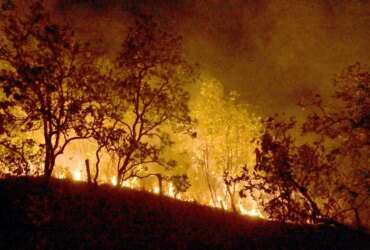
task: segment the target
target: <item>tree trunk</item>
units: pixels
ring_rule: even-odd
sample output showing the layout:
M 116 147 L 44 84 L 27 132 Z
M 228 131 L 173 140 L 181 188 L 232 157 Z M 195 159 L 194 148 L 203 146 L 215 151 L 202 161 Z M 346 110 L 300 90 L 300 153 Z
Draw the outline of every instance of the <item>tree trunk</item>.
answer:
M 44 162 L 44 178 L 45 176 L 48 180 L 50 178 L 51 174 L 49 170 L 49 165 L 50 165 L 49 161 L 49 157 L 46 155 Z
M 233 212 L 236 213 L 237 211 L 235 204 L 234 196 L 233 195 L 231 191 L 229 186 L 227 185 L 226 184 L 226 189 L 228 194 L 230 198 L 230 204 Z
M 55 161 L 54 153 L 51 138 L 49 134 L 49 132 L 47 128 L 48 127 L 48 123 L 45 118 L 44 121 L 44 131 L 45 151 L 44 170 L 44 175 L 46 179 L 50 179 L 54 167 Z
M 86 171 L 88 184 L 91 184 L 91 177 L 90 168 L 89 159 L 86 159 L 85 161 Z
M 290 179 L 292 183 L 300 193 L 306 200 L 309 204 L 311 208 L 312 211 L 311 218 L 315 224 L 316 223 L 318 222 L 320 217 L 322 217 L 322 214 L 319 208 L 316 203 L 311 197 L 308 192 L 306 188 L 298 184 L 293 178 Z
M 48 146 L 47 146 L 45 142 L 45 151 L 44 168 L 44 175 L 47 179 L 50 178 L 51 174 L 50 169 L 50 155 L 49 150 L 50 150 Z
M 203 162 L 202 167 L 205 177 L 208 189 L 209 189 L 210 194 L 212 202 L 215 207 L 217 206 L 217 198 L 210 181 L 209 173 L 209 169 L 208 162 L 209 162 L 208 157 L 208 148 L 206 145 L 206 148 L 204 152 L 203 153 Z
M 118 166 L 117 183 L 117 187 L 121 186 L 122 184 L 125 172 L 126 171 L 128 166 L 129 166 L 130 160 L 131 155 L 133 151 L 129 151 L 131 152 L 128 152 L 122 165 L 120 166 Z
M 49 179 L 51 177 L 55 162 L 55 159 L 52 159 L 51 154 L 50 156 L 50 151 L 48 154 L 47 152 L 45 156 L 44 167 L 44 177 L 45 175 L 46 179 Z M 49 151 L 48 149 L 47 151 Z
M 158 180 L 159 193 L 162 197 L 163 193 L 163 178 L 161 174 L 157 174 L 154 176 L 156 176 Z
M 115 186 L 119 187 L 122 186 L 124 179 L 123 181 L 124 177 L 124 173 L 120 171 L 118 171 L 116 179 L 117 185 Z
M 363 229 L 359 213 L 358 209 L 354 208 L 353 209 L 355 215 L 356 225 L 356 226 L 358 230 L 359 230 Z
M 99 146 L 99 147 L 96 152 L 96 158 L 95 169 L 94 184 L 96 185 L 98 184 L 98 180 L 100 167 L 100 160 L 101 162 L 100 153 L 101 149 L 102 151 L 103 146 Z M 118 178 L 117 181 L 118 183 Z

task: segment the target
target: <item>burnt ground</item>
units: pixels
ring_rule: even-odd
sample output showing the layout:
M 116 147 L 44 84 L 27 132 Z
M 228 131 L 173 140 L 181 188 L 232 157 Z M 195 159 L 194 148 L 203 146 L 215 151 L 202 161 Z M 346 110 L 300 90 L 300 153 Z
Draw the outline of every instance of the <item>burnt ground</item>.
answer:
M 124 189 L 119 189 L 109 186 L 92 187 L 84 183 L 75 183 L 70 181 L 52 179 L 49 183 L 45 183 L 41 178 L 10 178 L 0 180 L 0 249 L 187 249 L 370 249 L 370 235 L 360 232 L 354 231 L 348 228 L 327 225 L 315 226 L 285 224 L 253 218 L 245 217 L 192 203 L 180 201 L 143 192 Z

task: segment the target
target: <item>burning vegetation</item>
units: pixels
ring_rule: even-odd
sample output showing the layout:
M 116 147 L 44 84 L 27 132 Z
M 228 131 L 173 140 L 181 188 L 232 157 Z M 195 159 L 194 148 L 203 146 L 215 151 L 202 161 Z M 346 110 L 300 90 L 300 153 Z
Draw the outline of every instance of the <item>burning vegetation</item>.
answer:
M 2 176 L 44 176 L 47 180 L 52 177 L 86 182 L 96 186 L 103 184 L 147 191 L 186 201 L 191 201 L 246 215 L 285 222 L 316 224 L 325 223 L 336 225 L 344 224 L 365 230 L 369 230 L 370 192 L 370 147 L 370 75 L 368 69 L 358 63 L 350 66 L 334 79 L 332 98 L 324 98 L 318 94 L 306 97 L 300 104 L 304 118 L 297 120 L 280 116 L 262 118 L 252 112 L 249 106 L 240 103 L 238 92 L 224 90 L 222 83 L 205 73 L 198 66 L 190 64 L 183 53 L 182 40 L 175 30 L 163 29 L 152 16 L 139 12 L 134 16 L 129 29 L 122 35 L 121 50 L 114 56 L 108 55 L 100 46 L 78 38 L 71 26 L 53 19 L 41 1 L 32 1 L 24 11 L 11 4 L 4 5 L 1 12 L 0 57 L 0 164 Z

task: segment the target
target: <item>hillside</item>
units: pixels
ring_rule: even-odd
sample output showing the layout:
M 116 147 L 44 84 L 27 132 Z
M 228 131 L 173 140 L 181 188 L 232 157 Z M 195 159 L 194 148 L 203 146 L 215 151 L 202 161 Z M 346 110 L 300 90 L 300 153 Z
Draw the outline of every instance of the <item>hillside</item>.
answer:
M 142 192 L 122 189 L 119 190 L 110 186 L 102 186 L 98 188 L 90 187 L 84 183 L 76 183 L 54 179 L 47 185 L 39 178 L 13 178 L 0 180 L 0 249 L 370 249 L 370 241 L 368 235 L 342 228 L 336 228 L 332 226 L 299 226 L 270 222 L 259 219 L 243 217 L 191 203 L 183 202 Z

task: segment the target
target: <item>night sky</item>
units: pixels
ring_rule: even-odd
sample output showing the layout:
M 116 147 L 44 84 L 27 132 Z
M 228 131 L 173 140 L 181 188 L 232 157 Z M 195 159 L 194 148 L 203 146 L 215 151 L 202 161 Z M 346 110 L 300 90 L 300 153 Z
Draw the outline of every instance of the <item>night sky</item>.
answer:
M 191 63 L 198 63 L 200 71 L 219 80 L 229 90 L 238 90 L 243 101 L 254 106 L 255 111 L 265 114 L 284 112 L 295 114 L 298 109 L 295 104 L 303 95 L 319 92 L 323 94 L 329 93 L 332 78 L 346 67 L 356 62 L 368 66 L 370 55 L 370 1 L 304 0 L 285 1 L 199 0 L 184 0 L 160 1 L 156 0 L 138 1 L 98 1 L 78 1 L 64 0 L 51 4 L 58 15 L 73 23 L 79 34 L 93 40 L 106 48 L 112 54 L 119 48 L 121 39 L 130 21 L 130 17 L 139 10 L 155 16 L 163 27 L 175 30 L 184 38 L 185 53 Z

